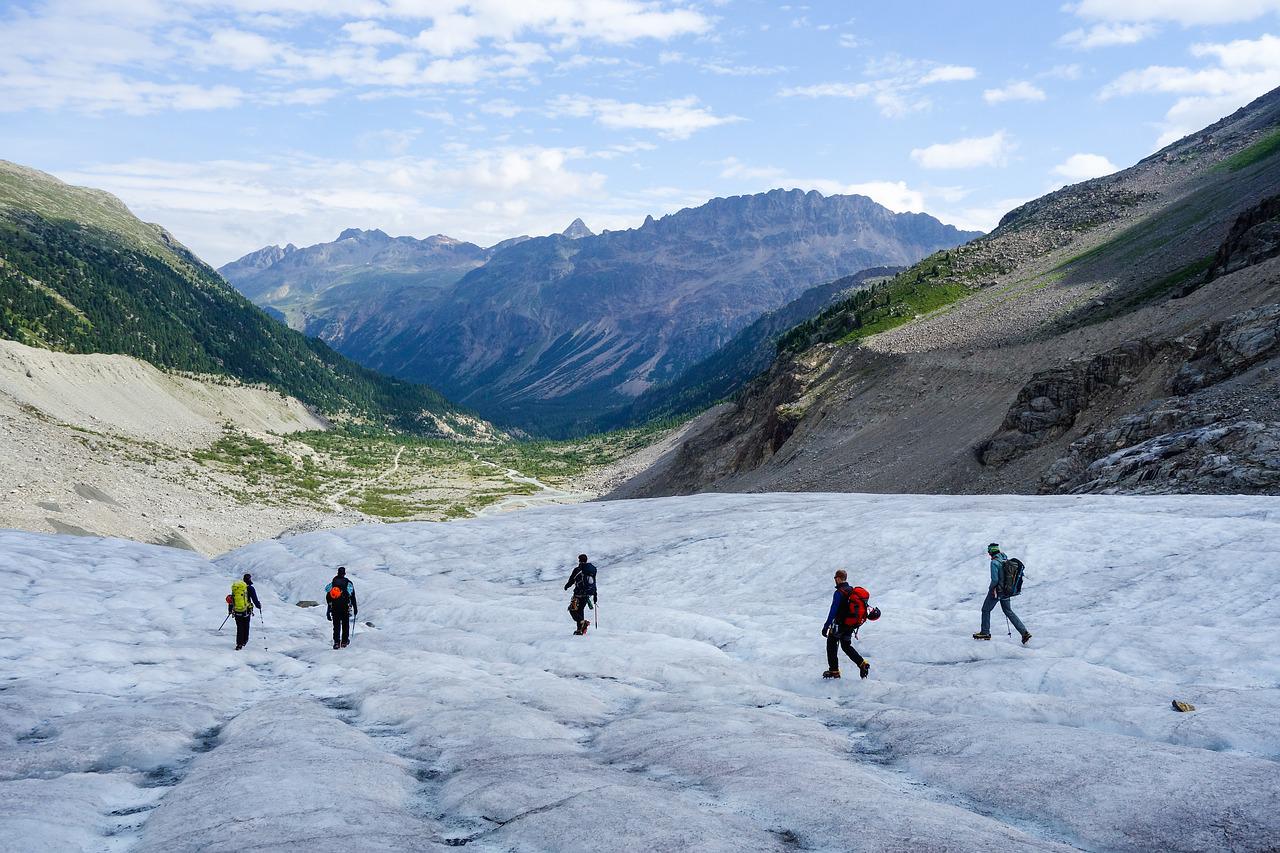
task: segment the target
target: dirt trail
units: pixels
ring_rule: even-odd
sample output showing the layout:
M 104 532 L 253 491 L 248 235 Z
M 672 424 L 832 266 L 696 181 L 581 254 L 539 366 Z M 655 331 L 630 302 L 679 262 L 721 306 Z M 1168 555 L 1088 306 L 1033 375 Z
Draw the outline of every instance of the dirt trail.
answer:
M 399 462 L 404 449 L 403 445 L 397 449 L 392 465 L 377 476 L 367 480 L 359 481 L 344 487 L 324 497 L 324 501 L 329 505 L 334 513 L 340 515 L 350 512 L 359 512 L 359 511 L 341 504 L 339 499 L 357 489 L 365 488 L 379 482 L 395 473 L 399 468 Z
M 514 469 L 507 468 L 504 472 L 505 477 L 514 483 L 532 485 L 538 489 L 538 493 L 509 496 L 486 506 L 473 513 L 474 517 L 482 517 L 515 510 L 555 504 L 575 503 L 593 499 L 597 496 L 595 492 L 569 490 L 547 485 L 533 476 L 525 475 Z M 475 455 L 476 461 L 484 465 L 501 469 L 502 466 Z

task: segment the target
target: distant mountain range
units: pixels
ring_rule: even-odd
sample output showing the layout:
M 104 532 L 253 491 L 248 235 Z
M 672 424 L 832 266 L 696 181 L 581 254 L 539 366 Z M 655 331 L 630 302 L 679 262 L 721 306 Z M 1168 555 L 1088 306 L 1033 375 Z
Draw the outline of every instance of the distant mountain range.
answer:
M 317 336 L 362 364 L 404 379 L 427 382 L 498 423 L 553 436 L 595 430 L 655 384 L 669 385 L 764 314 L 787 304 L 811 287 L 870 267 L 909 264 L 932 252 L 976 237 L 923 214 L 896 214 L 862 196 L 824 196 L 816 192 L 774 190 L 763 194 L 716 199 L 628 230 L 594 234 L 578 219 L 559 235 L 509 240 L 486 249 L 439 235 L 422 240 L 351 229 L 332 242 L 302 249 L 267 247 L 225 266 L 219 271 L 246 295 L 296 328 Z
M 382 376 L 339 355 L 322 342 L 288 329 L 264 314 L 159 226 L 141 222 L 116 198 L 102 191 L 70 186 L 42 172 L 0 160 L 0 337 L 46 349 L 78 353 L 117 353 L 133 356 L 164 369 L 229 377 L 245 383 L 264 385 L 296 398 L 332 418 L 380 423 L 427 434 L 467 433 L 487 427 L 428 387 Z M 306 251 L 289 248 L 265 250 L 242 262 L 242 270 L 271 268 Z

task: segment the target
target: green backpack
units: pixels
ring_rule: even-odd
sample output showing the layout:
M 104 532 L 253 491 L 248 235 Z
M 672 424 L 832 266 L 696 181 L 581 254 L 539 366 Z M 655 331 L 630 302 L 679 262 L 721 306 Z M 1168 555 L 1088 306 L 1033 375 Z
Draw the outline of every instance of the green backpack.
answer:
M 232 583 L 231 592 L 231 604 L 233 612 L 243 614 L 252 610 L 252 605 L 248 593 L 248 585 L 242 580 L 237 580 Z

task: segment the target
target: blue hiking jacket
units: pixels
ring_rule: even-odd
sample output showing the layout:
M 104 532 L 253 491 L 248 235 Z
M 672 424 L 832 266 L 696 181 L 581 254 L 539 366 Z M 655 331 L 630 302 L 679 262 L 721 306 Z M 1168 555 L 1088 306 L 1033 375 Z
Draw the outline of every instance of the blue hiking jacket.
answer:
M 250 600 L 257 609 L 261 610 L 262 608 L 254 587 L 251 582 L 247 584 L 247 592 Z
M 828 628 L 834 623 L 841 600 L 843 596 L 843 591 L 850 588 L 850 584 L 844 582 L 837 587 L 834 592 L 831 606 L 825 623 L 823 627 Z
M 998 552 L 991 557 L 990 566 L 991 580 L 990 587 L 998 587 L 1000 584 L 1000 574 L 1003 563 L 1009 558 L 1002 552 Z

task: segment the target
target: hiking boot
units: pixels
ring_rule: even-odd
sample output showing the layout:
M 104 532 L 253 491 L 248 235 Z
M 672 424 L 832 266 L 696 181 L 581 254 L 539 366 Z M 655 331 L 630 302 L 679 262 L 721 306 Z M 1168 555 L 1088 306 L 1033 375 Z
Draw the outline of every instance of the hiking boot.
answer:
M 340 644 L 341 648 L 345 648 L 349 646 L 349 642 L 345 641 Z
M 238 651 L 242 649 L 243 647 L 243 645 L 239 645 L 239 644 L 235 646 L 235 650 Z
M 1021 637 L 1021 641 L 1024 646 L 1028 643 L 1032 636 L 1030 632 L 1024 632 Z
M 581 624 L 581 634 L 585 635 L 588 631 L 590 625 L 590 621 L 584 620 Z
M 821 676 L 825 679 L 828 678 L 832 678 L 837 679 L 841 678 L 841 673 L 839 669 L 830 669 L 824 672 Z
M 333 645 L 333 649 L 337 650 L 341 647 L 339 642 L 334 642 Z
M 859 665 L 860 678 L 867 679 L 870 668 L 870 664 L 869 661 L 864 660 Z
M 991 636 L 989 632 L 980 631 L 972 635 L 973 639 L 978 640 L 991 640 Z

